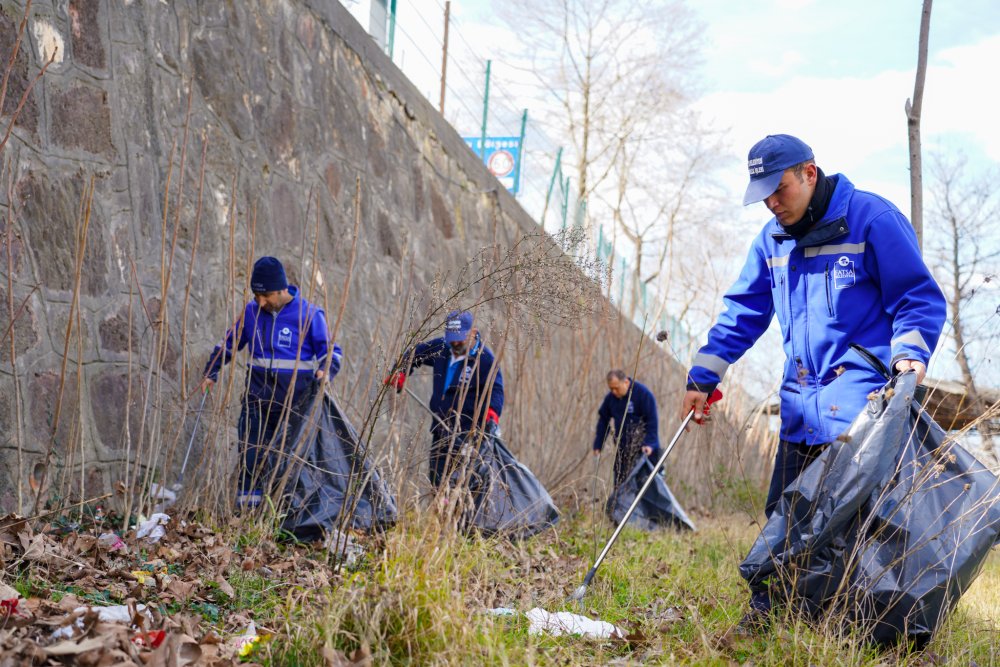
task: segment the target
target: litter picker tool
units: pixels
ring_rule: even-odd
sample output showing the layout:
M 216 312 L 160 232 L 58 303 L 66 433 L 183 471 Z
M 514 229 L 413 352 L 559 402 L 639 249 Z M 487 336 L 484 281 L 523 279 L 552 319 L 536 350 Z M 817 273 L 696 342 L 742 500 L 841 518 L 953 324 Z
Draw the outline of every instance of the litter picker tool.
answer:
M 183 480 L 191 451 L 200 423 L 209 390 L 207 387 L 203 392 L 202 398 L 185 455 L 182 464 L 179 476 L 177 483 L 172 486 L 172 491 L 177 492 L 183 488 Z
M 663 451 L 660 457 L 622 519 L 593 565 L 587 573 L 582 584 L 569 597 L 569 601 L 582 601 L 597 571 L 635 510 L 646 491 L 652 485 L 672 450 L 688 427 L 694 416 L 694 410 L 690 410 L 686 415 L 677 431 L 668 445 Z M 706 402 L 706 413 L 708 405 L 722 399 L 722 394 L 717 388 Z
M 402 389 L 413 398 L 419 405 L 425 409 L 440 426 L 450 432 L 451 430 L 444 421 L 427 406 L 409 387 L 405 386 Z

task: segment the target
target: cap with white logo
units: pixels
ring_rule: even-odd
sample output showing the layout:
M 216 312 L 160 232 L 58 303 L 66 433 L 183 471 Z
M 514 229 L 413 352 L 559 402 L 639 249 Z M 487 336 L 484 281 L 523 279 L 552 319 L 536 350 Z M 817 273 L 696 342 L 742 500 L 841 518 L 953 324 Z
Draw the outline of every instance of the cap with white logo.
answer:
M 767 136 L 752 147 L 748 155 L 748 168 L 750 181 L 745 194 L 743 204 L 747 205 L 764 200 L 776 191 L 785 170 L 791 167 L 814 158 L 812 149 L 798 138 L 784 134 Z

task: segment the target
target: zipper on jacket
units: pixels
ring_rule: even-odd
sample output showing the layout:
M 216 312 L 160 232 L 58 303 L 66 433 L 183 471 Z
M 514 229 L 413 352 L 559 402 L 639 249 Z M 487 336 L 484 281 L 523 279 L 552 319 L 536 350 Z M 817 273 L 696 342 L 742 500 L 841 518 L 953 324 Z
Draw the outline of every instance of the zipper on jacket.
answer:
M 791 317 L 788 311 L 788 300 L 786 292 L 786 277 L 783 272 L 779 278 L 779 288 L 781 301 L 782 313 L 787 323 L 788 330 L 791 331 Z
M 825 269 L 825 284 L 826 298 L 828 310 L 828 314 L 831 318 L 834 316 L 834 312 L 832 300 L 832 294 L 830 282 L 830 264 L 828 262 Z

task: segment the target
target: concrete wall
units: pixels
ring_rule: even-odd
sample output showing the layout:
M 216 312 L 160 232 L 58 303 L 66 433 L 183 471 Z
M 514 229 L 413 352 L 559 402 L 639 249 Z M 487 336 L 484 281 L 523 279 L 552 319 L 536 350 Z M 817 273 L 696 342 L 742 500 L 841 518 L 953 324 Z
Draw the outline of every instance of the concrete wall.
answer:
M 258 254 L 277 254 L 316 302 L 324 303 L 347 359 L 335 388 L 359 423 L 367 422 L 383 455 L 409 472 L 425 454 L 420 410 L 395 395 L 379 403 L 378 381 L 407 339 L 427 333 L 453 302 L 464 306 L 484 296 L 480 285 L 448 302 L 448 291 L 470 283 L 469 272 L 496 265 L 523 236 L 540 230 L 339 3 L 328 0 L 171 1 L 35 1 L 3 106 L 4 124 L 47 58 L 55 58 L 27 98 L 5 152 L 0 204 L 5 234 L 0 254 L 0 330 L 10 330 L 0 349 L 0 510 L 14 509 L 43 478 L 53 493 L 92 496 L 121 478 L 130 484 L 143 469 L 125 466 L 128 459 L 174 466 L 192 426 L 192 392 L 205 357 L 247 299 L 247 269 Z M 683 375 L 669 357 L 601 302 L 585 303 L 570 327 L 556 326 L 545 297 L 494 301 L 476 311 L 487 343 L 502 352 L 508 400 L 502 425 L 516 453 L 544 478 L 569 490 L 582 488 L 594 417 L 608 366 L 634 367 L 661 400 L 661 430 L 672 431 Z M 732 451 L 740 429 L 721 422 L 686 442 L 675 467 L 681 497 L 706 505 L 718 480 L 738 470 Z M 238 367 L 228 393 L 214 396 L 195 451 L 199 469 L 231 465 L 233 404 L 241 381 Z M 0 0 L 0 53 L 10 53 L 25 4 Z M 571 270 L 562 277 L 581 290 L 588 278 Z M 356 203 L 360 208 L 359 236 L 353 253 Z M 353 256 L 347 303 L 341 301 Z

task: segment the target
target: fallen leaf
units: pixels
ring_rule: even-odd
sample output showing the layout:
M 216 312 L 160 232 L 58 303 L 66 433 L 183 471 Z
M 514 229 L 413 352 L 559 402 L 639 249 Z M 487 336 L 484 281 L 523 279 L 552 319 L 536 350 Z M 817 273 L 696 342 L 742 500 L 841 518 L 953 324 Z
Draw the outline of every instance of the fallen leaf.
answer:
M 219 587 L 220 590 L 224 593 L 231 599 L 236 598 L 235 592 L 233 588 L 225 578 L 221 574 L 216 576 L 215 582 Z
M 48 656 L 59 656 L 78 655 L 85 652 L 106 647 L 107 637 L 97 637 L 91 637 L 79 642 L 72 640 L 65 640 L 54 645 L 46 647 L 43 649 Z

